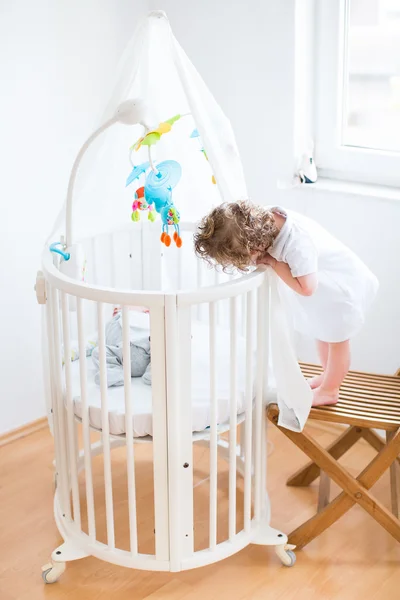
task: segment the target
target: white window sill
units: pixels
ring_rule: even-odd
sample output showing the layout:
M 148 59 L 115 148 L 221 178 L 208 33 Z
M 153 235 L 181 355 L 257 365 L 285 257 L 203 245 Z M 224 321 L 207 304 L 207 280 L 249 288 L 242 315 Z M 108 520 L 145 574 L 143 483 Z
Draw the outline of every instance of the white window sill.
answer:
M 280 180 L 278 181 L 277 186 L 279 190 L 290 190 L 302 192 L 322 192 L 337 193 L 382 199 L 392 201 L 400 201 L 400 188 L 396 188 L 369 184 L 364 184 L 350 181 L 338 180 L 320 177 L 316 183 L 308 184 L 295 184 Z

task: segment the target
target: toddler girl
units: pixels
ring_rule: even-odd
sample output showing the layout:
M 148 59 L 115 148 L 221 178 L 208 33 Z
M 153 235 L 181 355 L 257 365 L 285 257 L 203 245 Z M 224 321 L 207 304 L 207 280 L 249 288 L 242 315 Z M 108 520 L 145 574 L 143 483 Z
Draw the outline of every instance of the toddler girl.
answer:
M 257 206 L 246 201 L 222 204 L 211 211 L 201 222 L 194 238 L 197 255 L 224 268 L 235 267 L 243 272 L 256 263 L 271 266 L 283 282 L 290 288 L 288 296 L 295 329 L 316 339 L 320 358 L 324 371 L 321 375 L 309 381 L 314 393 L 313 406 L 335 404 L 338 400 L 339 388 L 350 367 L 350 350 L 349 341 L 359 330 L 364 322 L 366 312 L 377 292 L 378 280 L 354 253 L 311 219 L 283 208 L 270 208 Z

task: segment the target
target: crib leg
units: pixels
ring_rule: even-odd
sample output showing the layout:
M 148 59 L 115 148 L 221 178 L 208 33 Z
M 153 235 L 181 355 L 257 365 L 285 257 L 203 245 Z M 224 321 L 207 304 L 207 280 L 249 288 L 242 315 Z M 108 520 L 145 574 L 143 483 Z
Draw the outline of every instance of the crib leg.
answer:
M 47 564 L 42 567 L 42 578 L 45 583 L 49 584 L 57 582 L 59 578 L 65 570 L 65 562 L 52 562 Z
M 289 544 L 282 545 L 276 546 L 276 553 L 278 557 L 281 561 L 284 566 L 289 567 L 293 566 L 296 561 L 296 555 L 293 551 L 296 546 Z
M 42 567 L 42 577 L 45 583 L 55 583 L 63 573 L 66 567 L 66 562 L 87 557 L 89 555 L 67 542 L 66 542 L 54 550 L 51 556 L 51 562 Z
M 293 566 L 296 561 L 296 556 L 293 551 L 296 547 L 295 545 L 289 544 L 287 536 L 283 533 L 273 528 L 265 521 L 257 531 L 252 541 L 252 543 L 257 545 L 274 546 L 276 554 L 284 566 L 289 567 Z

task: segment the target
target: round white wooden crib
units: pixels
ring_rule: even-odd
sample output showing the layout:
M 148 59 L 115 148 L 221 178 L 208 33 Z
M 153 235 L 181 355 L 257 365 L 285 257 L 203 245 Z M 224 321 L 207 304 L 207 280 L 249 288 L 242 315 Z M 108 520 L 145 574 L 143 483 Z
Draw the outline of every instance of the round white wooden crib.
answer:
M 178 571 L 206 565 L 230 556 L 250 544 L 274 545 L 283 565 L 291 566 L 296 558 L 284 534 L 270 527 L 270 511 L 266 485 L 266 463 L 265 402 L 269 341 L 269 275 L 261 269 L 235 278 L 208 269 L 196 258 L 192 249 L 192 225 L 182 224 L 183 249 L 160 249 L 158 224 L 146 224 L 81 241 L 87 260 L 87 280 L 84 284 L 59 271 L 60 257 L 45 250 L 36 288 L 39 301 L 45 304 L 44 352 L 47 357 L 46 374 L 49 410 L 55 445 L 55 478 L 54 517 L 64 543 L 52 553 L 51 562 L 42 569 L 46 583 L 57 581 L 67 562 L 91 555 L 110 563 L 137 569 Z M 130 307 L 139 305 L 149 308 L 152 376 L 151 388 L 130 375 Z M 124 386 L 107 389 L 104 328 L 116 304 L 122 307 L 123 332 Z M 86 350 L 88 336 L 97 329 L 100 363 L 100 386 L 93 382 L 92 360 Z M 77 340 L 79 359 L 71 361 L 73 340 Z

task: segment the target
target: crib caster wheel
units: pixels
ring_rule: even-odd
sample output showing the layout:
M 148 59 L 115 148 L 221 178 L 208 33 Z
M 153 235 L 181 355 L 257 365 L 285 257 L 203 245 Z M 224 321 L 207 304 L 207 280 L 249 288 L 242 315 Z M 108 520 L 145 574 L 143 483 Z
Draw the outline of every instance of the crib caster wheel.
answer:
M 64 572 L 66 567 L 65 562 L 58 562 L 56 563 L 48 563 L 42 567 L 42 578 L 45 583 L 50 584 L 57 582 L 59 578 Z
M 296 560 L 296 556 L 293 550 L 295 546 L 288 544 L 284 544 L 286 545 L 281 545 L 276 547 L 276 553 L 278 557 L 281 561 L 283 565 L 287 567 L 291 567 L 295 564 Z

